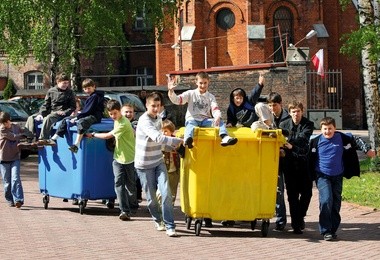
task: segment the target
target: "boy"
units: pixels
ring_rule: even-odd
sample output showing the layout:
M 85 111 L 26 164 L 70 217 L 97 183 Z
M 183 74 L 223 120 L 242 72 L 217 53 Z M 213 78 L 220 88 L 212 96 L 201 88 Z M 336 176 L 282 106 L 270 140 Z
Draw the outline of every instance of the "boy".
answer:
M 147 203 L 148 208 L 152 217 L 155 222 L 155 226 L 158 231 L 164 231 L 166 228 L 166 234 L 170 237 L 176 236 L 173 212 L 172 197 L 168 182 L 168 176 L 161 149 L 163 144 L 171 148 L 175 148 L 182 143 L 182 139 L 164 135 L 161 130 L 162 121 L 159 113 L 163 98 L 161 94 L 156 92 L 151 92 L 146 98 L 146 103 L 147 111 L 139 118 L 136 131 L 136 142 L 135 167 L 146 195 Z M 162 198 L 161 211 L 160 213 L 159 204 L 156 196 L 157 186 Z M 165 225 L 161 222 L 164 221 Z
M 20 153 L 18 145 L 20 139 L 25 137 L 25 135 L 21 134 L 21 128 L 17 125 L 11 123 L 9 113 L 4 112 L 0 112 L 0 169 L 3 181 L 5 198 L 9 206 L 14 207 L 20 208 L 24 203 L 24 198 L 23 189 L 20 177 Z
M 121 111 L 122 115 L 126 117 L 131 123 L 134 130 L 136 130 L 137 124 L 137 120 L 135 118 L 134 106 L 131 104 L 130 104 L 127 103 L 122 106 Z
M 125 103 L 121 108 L 121 114 L 127 118 L 131 123 L 134 132 L 136 131 L 137 123 L 138 122 L 135 118 L 134 106 L 131 104 Z M 136 172 L 135 171 L 136 187 L 136 197 L 137 201 L 135 202 L 131 202 L 131 208 L 136 208 L 136 209 L 140 206 L 137 204 L 142 202 L 142 188 L 141 183 L 138 177 Z
M 286 212 L 286 208 L 284 196 L 285 187 L 284 186 L 284 180 L 283 171 L 279 168 L 278 175 L 277 195 L 276 198 L 276 223 L 275 230 L 280 231 L 284 231 L 287 221 Z M 282 107 L 282 98 L 280 94 L 276 92 L 270 92 L 267 99 L 268 106 L 273 116 L 273 125 L 275 128 L 279 128 L 280 123 L 291 117 L 290 116 L 287 110 Z
M 114 126 L 113 130 L 107 133 L 96 133 L 86 134 L 86 136 L 91 138 L 109 139 L 115 136 L 115 147 L 113 156 L 114 158 L 112 165 L 113 169 L 115 186 L 115 190 L 119 204 L 119 207 L 121 212 L 119 216 L 120 220 L 130 220 L 131 212 L 129 204 L 128 191 L 134 196 L 136 196 L 136 188 L 134 166 L 135 144 L 134 132 L 130 123 L 121 113 L 121 106 L 119 102 L 115 100 L 109 100 L 106 105 L 106 108 L 110 116 L 114 121 Z
M 227 112 L 227 127 L 253 127 L 253 130 L 260 127 L 266 129 L 272 126 L 272 118 L 271 114 L 267 105 L 261 102 L 259 104 L 258 101 L 261 93 L 264 86 L 264 78 L 263 74 L 260 74 L 259 79 L 257 86 L 253 88 L 249 96 L 247 96 L 246 92 L 241 88 L 237 88 L 232 91 L 230 95 L 230 103 Z
M 319 230 L 325 241 L 330 241 L 337 238 L 336 233 L 340 224 L 341 220 L 340 212 L 342 195 L 343 177 L 350 178 L 353 176 L 360 176 L 360 169 L 358 157 L 356 151 L 356 144 L 354 138 L 340 132 L 336 131 L 336 124 L 334 119 L 330 117 L 325 117 L 320 121 L 321 130 L 321 134 L 314 138 L 310 141 L 309 156 L 309 169 L 311 173 L 312 179 L 316 180 L 316 185 L 319 192 L 320 211 L 319 218 Z
M 33 115 L 28 118 L 25 127 L 31 134 L 35 135 L 35 124 L 34 120 L 39 121 L 43 120 L 41 131 L 38 141 L 38 145 L 55 145 L 55 142 L 51 142 L 49 139 L 52 126 L 57 122 L 70 115 L 76 108 L 76 100 L 74 92 L 70 88 L 70 80 L 69 76 L 64 73 L 60 73 L 56 78 L 57 86 L 49 89 L 45 97 L 44 103 L 41 107 L 39 112 Z
M 171 76 L 168 80 L 168 95 L 173 104 L 180 105 L 188 104 L 185 121 L 185 131 L 184 135 L 185 145 L 187 145 L 189 149 L 193 148 L 193 143 L 194 127 L 219 127 L 219 134 L 222 139 L 220 144 L 223 146 L 233 145 L 237 143 L 237 139 L 229 136 L 226 129 L 225 125 L 221 119 L 221 112 L 214 96 L 208 92 L 209 82 L 209 75 L 204 72 L 199 72 L 196 76 L 196 81 L 197 89 L 185 91 L 185 92 L 177 96 L 174 92 L 175 84 L 175 78 Z
M 288 198 L 291 220 L 291 225 L 295 234 L 302 234 L 302 231 L 305 227 L 304 217 L 305 217 L 309 206 L 312 195 L 312 181 L 307 172 L 307 156 L 309 139 L 313 132 L 314 124 L 304 116 L 303 118 L 303 103 L 294 101 L 288 105 L 288 110 L 291 117 L 281 122 L 279 126 L 282 129 L 286 130 L 290 133 L 288 137 L 287 142 L 284 146 L 285 156 L 280 159 L 280 168 L 283 172 L 284 176 Z
M 172 196 L 172 200 L 173 206 L 175 202 L 178 186 L 179 181 L 180 177 L 180 161 L 179 154 L 175 151 L 177 150 L 173 149 L 169 151 L 163 151 L 166 168 L 167 168 L 169 185 L 171 192 Z M 165 136 L 174 136 L 175 129 L 175 125 L 168 119 L 162 121 L 162 131 Z
M 91 79 L 86 78 L 82 83 L 82 87 L 84 92 L 89 95 L 85 102 L 84 106 L 80 113 L 75 116 L 71 116 L 63 120 L 55 133 L 49 142 L 51 144 L 55 143 L 55 142 L 59 137 L 63 137 L 67 131 L 68 125 L 68 120 L 72 124 L 77 124 L 77 134 L 75 142 L 69 148 L 73 153 L 77 153 L 79 146 L 85 132 L 89 129 L 92 124 L 99 123 L 101 122 L 102 117 L 104 110 L 104 92 L 96 90 L 95 82 Z

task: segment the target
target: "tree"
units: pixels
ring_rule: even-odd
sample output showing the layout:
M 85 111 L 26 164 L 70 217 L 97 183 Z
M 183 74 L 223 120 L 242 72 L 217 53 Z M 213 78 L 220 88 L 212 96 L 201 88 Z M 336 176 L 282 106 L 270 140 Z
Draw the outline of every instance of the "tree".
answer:
M 373 2 L 372 0 L 358 0 L 358 8 L 360 28 L 356 31 L 351 32 L 349 35 L 344 35 L 341 39 L 345 42 L 340 51 L 347 54 L 354 54 L 361 55 L 361 60 L 363 76 L 363 83 L 367 121 L 371 146 L 377 148 L 377 155 L 380 156 L 380 134 L 380 101 L 377 70 L 377 62 L 379 61 L 380 53 L 380 29 L 374 13 Z M 343 5 L 344 6 L 348 4 L 348 0 L 340 0 Z
M 6 101 L 7 100 L 16 94 L 17 90 L 15 88 L 11 79 L 8 79 L 7 84 L 3 92 L 3 97 Z
M 177 4 L 180 0 L 97 0 L 17 0 L 1 0 L 0 6 L 0 48 L 6 52 L 11 63 L 18 64 L 24 63 L 29 55 L 33 55 L 38 62 L 48 65 L 52 82 L 57 71 L 63 71 L 71 73 L 74 78 L 78 78 L 80 57 L 92 57 L 99 46 L 114 46 L 106 49 L 109 55 L 115 54 L 128 45 L 124 32 L 125 23 L 133 22 L 138 12 L 144 10 L 146 22 L 151 24 L 160 32 L 165 26 L 165 15 L 174 15 L 177 10 Z M 74 83 L 74 90 L 80 86 Z

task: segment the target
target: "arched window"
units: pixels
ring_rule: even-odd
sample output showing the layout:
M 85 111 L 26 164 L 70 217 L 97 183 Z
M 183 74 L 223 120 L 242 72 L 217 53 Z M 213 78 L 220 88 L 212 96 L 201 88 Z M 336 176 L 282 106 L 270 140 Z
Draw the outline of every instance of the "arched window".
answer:
M 43 75 L 41 72 L 35 71 L 26 74 L 26 89 L 31 89 L 29 90 L 36 89 L 43 89 Z
M 274 62 L 282 62 L 285 58 L 283 54 L 283 50 L 286 52 L 286 44 L 292 43 L 294 38 L 294 33 L 293 26 L 294 22 L 293 15 L 290 10 L 286 7 L 279 7 L 275 12 L 273 18 L 273 22 L 274 26 L 279 26 L 280 32 L 276 29 L 274 32 L 274 51 L 277 51 L 274 55 Z M 281 35 L 281 39 L 280 37 L 279 33 Z

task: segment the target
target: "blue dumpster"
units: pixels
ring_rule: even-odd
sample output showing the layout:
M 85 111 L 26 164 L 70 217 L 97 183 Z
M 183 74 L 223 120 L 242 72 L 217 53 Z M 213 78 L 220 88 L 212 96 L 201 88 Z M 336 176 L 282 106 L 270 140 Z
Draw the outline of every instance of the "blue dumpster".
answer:
M 48 206 L 50 196 L 66 199 L 77 199 L 80 213 L 83 214 L 83 210 L 86 206 L 87 200 L 108 199 L 115 199 L 116 195 L 114 189 L 114 177 L 112 169 L 113 151 L 110 149 L 109 140 L 93 138 L 83 138 L 77 153 L 72 153 L 68 148 L 76 138 L 77 132 L 76 126 L 71 126 L 66 134 L 64 138 L 58 138 L 56 146 L 44 146 L 38 153 L 38 160 L 39 182 L 40 191 L 43 195 L 43 203 L 46 210 Z M 92 125 L 89 132 L 110 132 L 113 128 L 113 119 L 102 119 L 101 123 Z M 57 128 L 58 123 L 53 129 Z

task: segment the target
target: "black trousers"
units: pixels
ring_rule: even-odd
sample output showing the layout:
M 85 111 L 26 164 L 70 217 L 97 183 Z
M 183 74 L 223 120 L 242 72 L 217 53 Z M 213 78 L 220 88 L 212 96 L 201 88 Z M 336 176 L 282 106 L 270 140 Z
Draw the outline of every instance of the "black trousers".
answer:
M 293 165 L 287 168 L 284 172 L 285 182 L 287 193 L 291 218 L 291 225 L 293 229 L 300 229 L 303 225 L 304 221 L 304 217 L 306 216 L 309 205 L 311 200 L 312 194 L 312 181 L 308 173 L 306 165 L 302 164 L 303 165 Z

